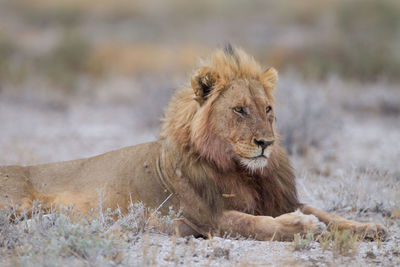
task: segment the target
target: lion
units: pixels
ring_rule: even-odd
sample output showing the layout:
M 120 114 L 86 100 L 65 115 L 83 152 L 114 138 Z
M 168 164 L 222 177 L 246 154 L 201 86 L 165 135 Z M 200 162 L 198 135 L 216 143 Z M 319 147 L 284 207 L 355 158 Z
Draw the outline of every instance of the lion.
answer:
M 348 230 L 367 236 L 384 236 L 388 231 L 380 224 L 356 222 L 315 209 L 299 201 L 295 183 L 295 176 L 287 155 L 281 144 L 275 123 L 275 103 L 273 94 L 278 80 L 278 72 L 271 67 L 264 71 L 255 60 L 241 49 L 228 46 L 213 53 L 194 73 L 189 84 L 176 91 L 165 112 L 158 141 L 128 147 L 89 158 L 63 162 L 29 166 L 0 166 L 0 208 L 13 205 L 19 212 L 30 209 L 34 200 L 39 200 L 44 207 L 56 203 L 73 206 L 84 213 L 98 207 L 98 195 L 101 190 L 103 206 L 112 209 L 119 208 L 126 212 L 130 201 L 143 203 L 166 214 L 169 207 L 181 211 L 182 219 L 176 221 L 176 232 L 182 235 L 207 236 L 211 234 L 217 236 L 237 236 L 250 237 L 260 240 L 292 240 L 295 234 L 320 233 L 326 229 Z

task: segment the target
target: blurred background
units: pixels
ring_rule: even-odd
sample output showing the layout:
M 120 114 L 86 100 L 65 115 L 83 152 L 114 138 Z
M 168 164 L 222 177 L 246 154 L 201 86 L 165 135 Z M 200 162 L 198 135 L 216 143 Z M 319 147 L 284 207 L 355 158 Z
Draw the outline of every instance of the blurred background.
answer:
M 362 171 L 371 169 L 391 173 L 391 179 L 398 184 L 400 180 L 399 160 L 400 124 L 400 2 L 364 0 L 346 1 L 320 0 L 296 1 L 252 1 L 212 0 L 196 1 L 172 0 L 159 1 L 137 0 L 22 0 L 14 1 L 2 0 L 0 4 L 0 164 L 32 164 L 86 157 L 122 147 L 156 139 L 160 117 L 174 90 L 187 83 L 199 58 L 205 57 L 228 42 L 241 47 L 256 58 L 264 67 L 273 66 L 280 72 L 280 81 L 277 88 L 278 112 L 278 126 L 282 135 L 282 141 L 292 157 L 301 178 L 302 169 L 331 178 L 332 171 L 350 166 Z
M 364 245 L 375 252 L 361 253 L 363 259 L 371 259 L 370 264 L 381 264 L 381 259 L 391 260 L 389 265 L 396 265 L 392 259 L 399 256 L 400 228 L 400 0 L 326 0 L 282 1 L 209 0 L 197 1 L 169 0 L 0 0 L 0 164 L 36 164 L 88 157 L 134 144 L 156 140 L 163 111 L 175 90 L 188 83 L 199 58 L 205 57 L 228 42 L 242 48 L 257 59 L 263 67 L 273 66 L 279 71 L 280 79 L 275 93 L 277 101 L 277 124 L 285 147 L 296 170 L 298 188 L 301 201 L 351 219 L 380 222 L 390 228 L 391 241 L 373 247 L 369 242 Z M 38 243 L 34 237 L 29 236 L 19 239 L 28 249 L 34 249 L 39 261 L 64 254 L 55 250 L 53 242 Z M 247 249 L 245 244 L 235 250 L 245 257 Z M 325 262 L 324 257 L 312 257 L 308 262 Z M 269 247 L 265 250 L 274 254 L 283 247 Z M 303 253 L 290 264 L 304 261 Z M 139 249 L 129 255 L 137 256 Z M 26 262 L 33 263 L 28 256 Z

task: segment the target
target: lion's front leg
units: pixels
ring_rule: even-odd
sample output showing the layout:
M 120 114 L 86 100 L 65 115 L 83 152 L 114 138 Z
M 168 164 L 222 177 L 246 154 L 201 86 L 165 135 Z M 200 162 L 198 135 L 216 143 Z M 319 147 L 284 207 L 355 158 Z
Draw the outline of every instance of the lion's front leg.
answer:
M 331 214 L 311 207 L 306 205 L 303 205 L 300 210 L 305 214 L 312 215 L 316 216 L 319 220 L 323 222 L 327 225 L 329 229 L 348 230 L 367 238 L 374 239 L 378 237 L 384 239 L 387 235 L 387 230 L 384 226 L 380 224 L 370 223 L 362 223 L 351 220 L 346 219 L 342 217 Z
M 293 240 L 294 234 L 299 233 L 303 234 L 310 233 L 316 233 L 318 234 L 325 230 L 326 226 L 318 220 L 315 216 L 302 214 L 300 211 L 285 214 L 275 218 L 268 216 L 255 216 L 236 211 L 224 211 L 218 220 L 218 229 L 220 234 L 240 235 L 246 237 L 252 237 L 258 240 L 271 240 L 288 241 Z

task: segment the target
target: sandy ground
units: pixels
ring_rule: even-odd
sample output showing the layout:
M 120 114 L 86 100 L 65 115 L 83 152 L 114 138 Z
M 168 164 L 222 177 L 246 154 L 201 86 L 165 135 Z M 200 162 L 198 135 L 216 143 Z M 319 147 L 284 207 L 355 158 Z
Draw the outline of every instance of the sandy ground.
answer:
M 319 242 L 309 241 L 305 248 L 295 251 L 293 243 L 287 242 L 260 242 L 252 240 L 238 240 L 215 238 L 208 240 L 189 238 L 176 238 L 159 234 L 146 234 L 137 237 L 124 252 L 119 263 L 129 265 L 152 265 L 171 266 L 179 264 L 186 265 L 219 265 L 223 266 L 240 265 L 265 265 L 280 266 L 284 265 L 325 266 L 348 265 L 360 266 L 375 265 L 396 266 L 400 265 L 400 220 L 385 218 L 385 212 L 391 212 L 399 202 L 400 167 L 399 160 L 400 120 L 396 117 L 383 118 L 377 117 L 368 119 L 353 115 L 347 115 L 339 132 L 324 143 L 324 149 L 313 149 L 304 157 L 293 157 L 292 161 L 297 169 L 299 192 L 302 200 L 310 204 L 326 210 L 362 221 L 375 221 L 387 225 L 391 233 L 386 242 L 365 242 L 357 243 L 355 251 L 349 255 L 341 255 L 332 250 L 323 251 Z M 156 139 L 156 129 L 144 129 L 135 120 L 135 111 L 130 105 L 106 105 L 75 101 L 66 103 L 56 98 L 37 99 L 28 95 L 23 97 L 2 93 L 0 97 L 0 164 L 33 164 L 66 160 L 90 156 L 122 147 Z M 382 209 L 375 212 L 371 198 L 380 201 Z M 369 175 L 368 170 L 378 171 L 377 175 Z

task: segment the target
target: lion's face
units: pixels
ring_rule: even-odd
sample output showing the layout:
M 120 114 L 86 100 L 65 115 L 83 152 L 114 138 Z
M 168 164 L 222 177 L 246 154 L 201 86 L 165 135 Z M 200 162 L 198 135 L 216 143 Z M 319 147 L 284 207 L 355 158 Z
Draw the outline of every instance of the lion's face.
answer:
M 232 148 L 234 160 L 251 170 L 261 169 L 267 166 L 270 155 L 274 148 L 275 137 L 274 124 L 274 107 L 271 99 L 269 99 L 262 84 L 258 81 L 254 80 L 236 80 L 225 90 L 221 94 L 214 102 L 210 118 L 214 127 L 215 133 L 219 133 L 226 145 Z
M 258 78 L 241 78 L 219 83 L 220 79 L 220 74 L 208 68 L 202 68 L 192 80 L 192 85 L 197 99 L 200 104 L 200 108 L 195 115 L 192 124 L 192 142 L 201 155 L 213 161 L 223 168 L 238 164 L 252 171 L 265 168 L 274 152 L 277 141 L 274 125 L 275 118 L 273 100 L 270 91 L 275 85 L 277 74 L 275 70 L 271 68 Z

